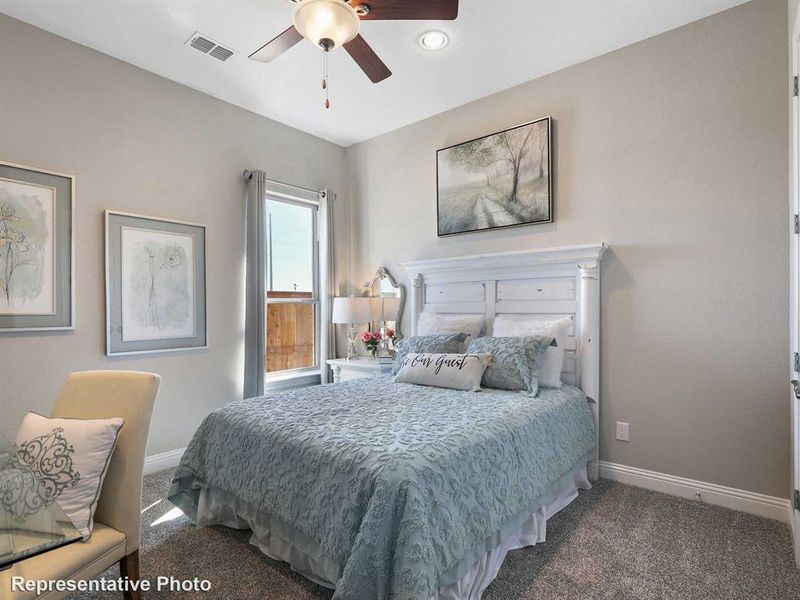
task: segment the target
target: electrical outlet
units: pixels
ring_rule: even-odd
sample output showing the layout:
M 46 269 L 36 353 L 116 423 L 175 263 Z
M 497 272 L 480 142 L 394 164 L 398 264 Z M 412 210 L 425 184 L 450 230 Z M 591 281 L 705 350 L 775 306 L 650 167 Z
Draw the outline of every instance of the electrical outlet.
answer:
M 620 441 L 624 441 L 626 442 L 630 441 L 629 434 L 629 423 L 623 422 L 616 422 L 616 439 Z

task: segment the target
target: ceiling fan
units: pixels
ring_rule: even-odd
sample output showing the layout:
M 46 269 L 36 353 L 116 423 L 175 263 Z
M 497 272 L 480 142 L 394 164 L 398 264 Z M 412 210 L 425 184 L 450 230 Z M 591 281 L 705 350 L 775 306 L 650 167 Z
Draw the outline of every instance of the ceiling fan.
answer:
M 327 63 L 327 53 L 342 46 L 374 84 L 390 77 L 391 72 L 359 33 L 361 20 L 455 20 L 458 14 L 458 0 L 294 0 L 296 4 L 293 15 L 293 25 L 268 42 L 249 56 L 253 61 L 270 62 L 304 38 L 323 50 L 325 54 L 323 73 L 323 89 L 328 90 Z M 326 109 L 330 106 L 326 96 Z

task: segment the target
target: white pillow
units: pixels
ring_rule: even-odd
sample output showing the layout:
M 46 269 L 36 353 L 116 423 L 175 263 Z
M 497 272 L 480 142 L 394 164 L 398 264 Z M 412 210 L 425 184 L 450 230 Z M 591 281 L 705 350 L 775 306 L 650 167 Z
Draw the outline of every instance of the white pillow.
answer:
M 564 351 L 563 347 L 557 347 L 550 346 L 546 350 L 543 357 L 539 360 L 538 367 L 537 378 L 540 387 L 546 387 L 559 388 L 562 386 L 561 373 L 563 369 Z
M 427 311 L 423 311 L 420 315 L 417 324 L 417 335 L 422 336 L 444 334 L 454 334 L 463 333 L 467 335 L 465 342 L 466 343 L 477 337 L 483 332 L 486 318 L 482 315 L 452 314 L 443 314 Z
M 494 319 L 493 330 L 493 336 L 498 337 L 548 336 L 554 338 L 558 343 L 562 341 L 573 322 L 571 317 L 564 317 L 553 320 L 540 320 L 524 315 L 499 315 Z
M 393 381 L 399 383 L 407 383 L 469 391 L 480 391 L 480 384 L 484 373 L 491 360 L 491 355 L 485 353 L 475 354 L 445 354 L 423 353 L 410 353 L 405 356 L 398 372 Z
M 93 518 L 100 492 L 120 430 L 124 422 L 121 418 L 90 420 L 63 418 L 48 418 L 29 411 L 23 420 L 16 437 L 17 455 L 39 478 L 40 485 L 38 494 L 44 504 L 57 503 L 82 535 L 84 540 L 90 537 L 93 524 Z

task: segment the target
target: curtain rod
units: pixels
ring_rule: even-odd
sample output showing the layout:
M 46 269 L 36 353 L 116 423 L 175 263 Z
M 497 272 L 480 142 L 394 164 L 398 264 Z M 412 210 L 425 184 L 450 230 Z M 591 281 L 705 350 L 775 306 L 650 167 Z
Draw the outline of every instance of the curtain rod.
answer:
M 304 191 L 318 195 L 324 195 L 324 191 L 319 190 L 315 190 L 291 184 L 276 180 L 265 178 L 266 182 L 286 187 Z M 243 176 L 247 181 L 251 180 L 254 172 L 247 169 L 243 171 Z

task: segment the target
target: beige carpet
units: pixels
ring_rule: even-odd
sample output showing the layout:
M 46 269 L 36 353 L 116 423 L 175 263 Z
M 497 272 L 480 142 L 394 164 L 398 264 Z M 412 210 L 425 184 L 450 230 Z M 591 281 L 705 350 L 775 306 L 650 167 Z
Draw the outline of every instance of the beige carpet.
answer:
M 800 599 L 800 574 L 793 562 L 789 526 L 778 522 L 603 480 L 548 522 L 548 542 L 509 553 L 500 574 L 482 597 L 486 600 L 512 599 L 573 600 L 616 599 L 710 599 L 733 600 Z M 212 582 L 211 592 L 170 594 L 149 592 L 145 599 L 172 598 L 187 600 L 285 600 L 330 598 L 331 592 L 293 573 L 286 564 L 270 560 L 247 543 L 250 533 L 218 527 L 197 530 L 164 499 L 172 471 L 146 477 L 143 509 L 142 576 L 155 582 L 155 577 L 204 578 Z M 74 600 L 106 599 L 109 595 L 73 595 Z M 118 578 L 116 568 L 103 575 Z

